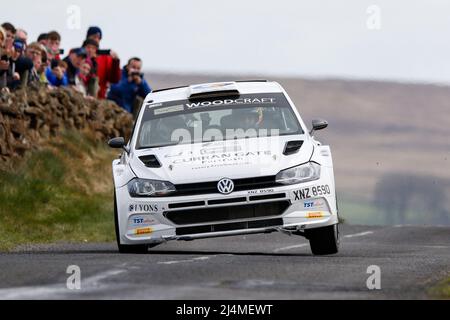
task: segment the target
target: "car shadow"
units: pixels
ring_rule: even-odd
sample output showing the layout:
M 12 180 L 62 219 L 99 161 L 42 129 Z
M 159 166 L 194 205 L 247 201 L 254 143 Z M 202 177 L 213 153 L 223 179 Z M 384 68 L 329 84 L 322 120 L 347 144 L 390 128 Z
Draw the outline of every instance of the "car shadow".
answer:
M 117 249 L 66 249 L 68 250 L 61 249 L 51 250 L 40 249 L 36 250 L 3 252 L 0 255 L 88 255 L 92 254 L 109 255 L 117 255 L 118 257 L 127 256 L 152 256 L 156 255 L 175 256 L 190 256 L 203 255 L 201 256 L 210 255 L 221 255 L 244 256 L 268 256 L 279 257 L 312 256 L 312 253 L 287 253 L 273 252 L 251 251 L 204 250 L 165 250 L 151 249 L 144 253 L 134 253 L 120 254 Z

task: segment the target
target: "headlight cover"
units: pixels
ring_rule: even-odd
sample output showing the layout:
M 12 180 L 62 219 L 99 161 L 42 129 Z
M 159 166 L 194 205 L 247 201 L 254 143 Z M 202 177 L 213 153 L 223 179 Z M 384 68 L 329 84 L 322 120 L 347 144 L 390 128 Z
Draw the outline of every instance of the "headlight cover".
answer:
M 301 183 L 316 180 L 320 178 L 320 165 L 314 162 L 310 162 L 291 168 L 281 171 L 276 175 L 276 182 L 278 183 L 287 185 Z
M 167 181 L 154 180 L 150 179 L 145 179 L 135 178 L 128 182 L 127 187 L 128 185 L 128 190 L 131 197 L 159 197 L 166 196 L 176 191 L 175 186 L 171 183 Z

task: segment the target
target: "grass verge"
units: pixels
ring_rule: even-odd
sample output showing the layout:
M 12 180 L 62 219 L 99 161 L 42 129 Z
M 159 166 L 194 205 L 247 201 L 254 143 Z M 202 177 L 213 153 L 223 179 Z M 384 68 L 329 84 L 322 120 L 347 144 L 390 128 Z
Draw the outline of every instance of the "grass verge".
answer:
M 19 163 L 14 164 L 12 168 L 0 169 L 0 250 L 9 250 L 20 244 L 39 243 L 46 243 L 58 241 L 71 242 L 98 241 L 110 241 L 114 239 L 112 184 L 111 169 L 111 162 L 115 155 L 106 145 L 95 143 L 94 139 L 85 134 L 74 132 L 66 132 L 36 151 L 31 152 Z
M 450 299 L 450 277 L 446 278 L 448 279 L 442 281 L 436 286 L 430 289 L 429 293 L 432 298 L 439 299 Z

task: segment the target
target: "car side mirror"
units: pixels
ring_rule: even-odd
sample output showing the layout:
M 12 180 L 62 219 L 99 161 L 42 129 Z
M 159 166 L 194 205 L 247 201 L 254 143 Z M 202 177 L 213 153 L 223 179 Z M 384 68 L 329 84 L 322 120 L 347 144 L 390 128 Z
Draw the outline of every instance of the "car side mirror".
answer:
M 328 122 L 326 120 L 320 119 L 316 119 L 312 120 L 312 128 L 310 132 L 310 134 L 311 136 L 314 132 L 315 131 L 319 130 L 324 129 L 328 126 Z
M 125 144 L 125 141 L 123 137 L 117 137 L 110 139 L 108 142 L 109 147 L 114 148 L 123 148 Z
M 125 144 L 125 139 L 122 137 L 117 137 L 110 139 L 108 142 L 109 147 L 114 148 L 123 148 L 128 154 L 129 152 L 129 151 Z

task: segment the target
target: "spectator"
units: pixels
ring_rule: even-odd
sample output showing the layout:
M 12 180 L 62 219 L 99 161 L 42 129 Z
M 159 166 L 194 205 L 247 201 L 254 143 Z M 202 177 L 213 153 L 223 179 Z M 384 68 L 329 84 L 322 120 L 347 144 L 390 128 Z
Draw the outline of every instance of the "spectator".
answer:
M 114 101 L 129 112 L 136 115 L 138 111 L 138 103 L 135 102 L 138 97 L 145 98 L 146 95 L 151 92 L 151 89 L 141 73 L 142 65 L 141 58 L 135 57 L 129 60 L 127 65 L 123 68 L 121 80 L 116 84 L 112 84 L 107 98 Z
M 45 68 L 43 68 L 43 58 L 45 50 L 42 45 L 37 42 L 32 42 L 27 48 L 25 54 L 27 58 L 31 59 L 32 63 L 33 63 L 33 67 L 30 72 L 28 78 L 27 85 L 34 83 L 39 84 L 37 83 L 42 83 L 42 75 L 44 75 L 45 81 L 46 84 L 46 78 L 44 72 Z
M 48 60 L 47 51 L 45 46 L 41 44 L 39 44 L 41 49 L 42 58 L 42 62 L 40 67 L 36 69 L 38 73 L 39 77 L 39 81 L 40 83 L 49 85 L 48 79 L 47 79 L 46 75 L 46 71 L 49 65 L 49 61 L 51 60 Z
M 42 33 L 38 36 L 37 41 L 37 42 L 45 46 L 49 45 L 48 44 L 48 33 Z
M 54 59 L 59 60 L 60 60 L 60 47 L 61 37 L 59 33 L 55 31 L 50 31 L 47 35 L 48 38 L 46 48 L 47 46 L 47 51 L 49 51 Z
M 26 86 L 28 83 L 28 77 L 30 73 L 33 68 L 33 64 L 32 60 L 24 55 L 26 44 L 23 40 L 16 38 L 13 43 L 14 52 L 10 60 L 10 77 L 8 85 L 11 89 L 15 89 L 21 86 Z
M 27 43 L 28 37 L 28 33 L 23 29 L 18 28 L 16 31 L 15 37 L 18 39 L 22 40 L 26 45 Z
M 68 64 L 66 65 L 68 65 L 66 73 L 69 85 L 76 85 L 76 76 L 78 73 L 81 65 L 84 60 L 86 59 L 87 55 L 86 50 L 83 48 L 75 48 L 70 51 L 68 56 L 62 60 Z
M 50 67 L 47 67 L 46 72 L 46 76 L 48 80 L 50 85 L 57 87 L 62 86 L 66 86 L 68 85 L 68 81 L 66 76 L 65 73 L 67 69 L 67 63 L 61 60 L 57 60 L 55 59 L 51 61 L 51 63 Z
M 121 76 L 120 64 L 120 60 L 118 56 L 114 51 L 110 50 L 106 50 L 104 51 L 100 50 L 98 54 L 96 54 L 95 63 L 93 66 L 95 67 L 95 72 L 98 77 L 99 87 L 98 98 L 104 99 L 106 97 L 106 93 L 110 84 L 116 83 L 120 80 Z M 92 40 L 96 41 L 98 45 L 102 39 L 102 32 L 100 28 L 96 26 L 92 26 L 87 30 L 86 40 Z
M 87 57 L 86 59 L 91 66 L 87 91 L 87 96 L 98 97 L 99 87 L 99 79 L 97 73 L 97 58 L 98 42 L 93 39 L 86 39 L 83 43 L 83 47 L 86 51 Z
M 5 45 L 7 34 L 6 35 L 6 30 L 2 27 L 0 27 L 0 90 L 7 87 L 7 71 L 9 68 L 9 64 L 8 57 L 6 53 Z
M 75 89 L 80 92 L 85 96 L 87 96 L 90 77 L 92 65 L 85 58 L 81 63 L 79 71 L 75 77 Z
M 6 54 L 10 57 L 13 53 L 13 44 L 15 36 L 16 30 L 14 26 L 10 23 L 8 22 L 6 22 L 2 24 L 2 26 L 6 32 L 5 47 Z

